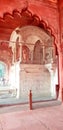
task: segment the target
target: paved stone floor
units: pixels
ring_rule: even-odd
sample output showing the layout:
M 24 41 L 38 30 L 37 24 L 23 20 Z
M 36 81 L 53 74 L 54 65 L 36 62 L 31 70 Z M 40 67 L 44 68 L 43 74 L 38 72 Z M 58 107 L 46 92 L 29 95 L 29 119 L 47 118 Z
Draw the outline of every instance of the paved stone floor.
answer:
M 59 104 L 55 106 L 53 105 L 46 105 L 46 107 L 44 107 L 44 104 L 42 108 L 41 106 L 39 104 L 41 103 L 37 104 L 39 105 L 35 105 L 35 107 L 33 107 L 33 110 L 29 110 L 29 106 L 27 105 L 19 105 L 4 107 L 0 107 L 0 130 L 63 130 L 63 104 Z M 40 106 L 41 107 L 37 107 L 39 106 Z

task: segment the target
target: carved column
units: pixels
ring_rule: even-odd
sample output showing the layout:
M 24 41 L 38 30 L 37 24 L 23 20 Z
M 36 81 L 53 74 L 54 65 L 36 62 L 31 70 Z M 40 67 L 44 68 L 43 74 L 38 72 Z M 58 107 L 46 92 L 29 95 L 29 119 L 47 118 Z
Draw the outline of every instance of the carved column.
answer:
M 22 43 L 20 43 L 20 51 L 19 49 L 20 53 L 20 59 L 19 57 L 20 64 L 22 61 Z
M 49 70 L 51 79 L 51 85 L 50 83 L 51 87 L 50 89 L 51 95 L 54 99 L 55 98 L 56 98 L 55 83 L 54 78 L 55 78 L 54 74 L 55 76 L 55 68 L 53 68 L 52 64 L 47 64 L 45 65 L 48 70 Z

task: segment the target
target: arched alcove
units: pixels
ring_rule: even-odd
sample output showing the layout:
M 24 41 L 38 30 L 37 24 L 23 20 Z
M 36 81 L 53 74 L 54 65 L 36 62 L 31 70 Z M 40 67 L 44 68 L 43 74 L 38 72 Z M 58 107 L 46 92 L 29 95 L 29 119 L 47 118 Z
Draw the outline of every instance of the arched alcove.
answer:
M 33 54 L 33 63 L 38 64 L 42 64 L 43 62 L 43 48 L 41 47 L 41 43 L 39 39 L 35 44 Z
M 15 33 L 17 29 L 19 32 L 20 41 L 18 41 L 17 46 L 19 43 L 20 47 L 20 58 L 21 58 L 18 63 L 19 63 L 19 65 L 20 71 L 18 72 L 19 78 L 19 83 L 17 84 L 18 88 L 17 88 L 19 92 L 18 97 L 25 98 L 26 98 L 28 93 L 30 89 L 32 90 L 34 95 L 39 98 L 39 94 L 43 99 L 43 97 L 55 98 L 56 96 L 56 94 L 54 90 L 53 92 L 53 87 L 55 91 L 55 85 L 56 85 L 54 82 L 54 87 L 52 84 L 54 81 L 53 74 L 54 76 L 56 68 L 55 57 L 56 57 L 54 45 L 53 46 L 54 41 L 53 37 L 51 35 L 47 34 L 47 32 L 40 28 L 41 27 L 26 25 L 28 26 L 20 27 L 20 28 L 18 27 L 14 30 L 12 35 L 14 35 L 14 31 Z M 16 42 L 15 42 L 11 45 L 13 50 L 14 49 L 13 46 L 16 47 Z M 54 63 L 54 68 L 52 71 L 52 63 Z M 13 38 L 11 38 L 10 41 L 13 41 Z M 16 67 L 16 63 L 15 61 L 15 65 Z M 18 36 L 14 37 L 17 38 L 17 37 Z M 15 53 L 17 53 L 16 51 Z M 40 91 L 37 91 L 38 90 Z
M 29 63 L 30 62 L 29 49 L 26 45 L 22 45 L 22 63 Z

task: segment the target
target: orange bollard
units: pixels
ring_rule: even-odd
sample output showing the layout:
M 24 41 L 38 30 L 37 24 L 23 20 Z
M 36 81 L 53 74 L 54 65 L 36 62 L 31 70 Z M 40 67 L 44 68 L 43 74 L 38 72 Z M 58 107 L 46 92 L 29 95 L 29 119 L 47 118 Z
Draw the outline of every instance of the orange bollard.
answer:
M 31 89 L 29 95 L 29 100 L 30 110 L 32 110 L 32 94 Z

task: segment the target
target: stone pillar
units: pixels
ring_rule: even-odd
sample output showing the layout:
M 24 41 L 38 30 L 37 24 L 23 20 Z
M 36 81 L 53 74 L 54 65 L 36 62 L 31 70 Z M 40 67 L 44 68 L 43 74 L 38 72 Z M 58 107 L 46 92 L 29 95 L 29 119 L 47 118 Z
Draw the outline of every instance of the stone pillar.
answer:
M 19 60 L 21 64 L 22 60 L 22 43 L 20 43 L 20 51 L 19 49 L 20 53 L 20 59 Z
M 33 63 L 33 50 L 29 53 L 31 54 L 30 58 L 31 56 L 31 63 Z
M 51 77 L 51 96 L 55 98 L 56 98 L 56 89 L 54 88 L 56 88 L 54 80 L 54 76 L 55 78 L 53 70 L 50 71 Z
M 20 63 L 18 61 L 15 65 L 15 76 L 16 74 L 15 79 L 15 83 L 17 91 L 17 95 L 16 98 L 19 98 L 21 93 L 20 92 Z
M 55 74 L 54 71 L 55 68 L 53 68 L 51 63 L 49 64 L 47 64 L 45 65 L 48 70 L 49 70 L 51 79 L 51 88 L 50 89 L 51 95 L 54 99 L 56 97 L 55 84 L 54 77 L 55 79 L 54 74 Z
M 45 46 L 43 46 L 43 60 L 42 58 L 44 64 L 45 60 Z

